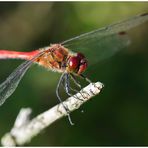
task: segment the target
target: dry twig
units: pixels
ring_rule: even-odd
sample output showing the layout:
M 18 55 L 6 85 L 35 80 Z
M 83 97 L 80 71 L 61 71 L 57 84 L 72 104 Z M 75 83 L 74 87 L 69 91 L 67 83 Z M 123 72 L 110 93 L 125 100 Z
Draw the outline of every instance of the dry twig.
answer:
M 99 82 L 95 82 L 97 83 L 92 83 L 87 86 L 80 91 L 80 92 L 73 96 L 69 98 L 61 104 L 61 103 L 46 111 L 40 114 L 36 117 L 31 120 L 29 120 L 29 117 L 31 113 L 31 109 L 29 108 L 25 108 L 21 109 L 19 114 L 18 115 L 14 124 L 14 126 L 9 133 L 7 133 L 2 137 L 1 142 L 3 146 L 8 146 L 23 145 L 26 143 L 30 142 L 32 138 L 40 133 L 45 128 L 64 116 L 67 116 L 67 111 L 66 113 L 64 106 L 63 108 L 63 104 L 68 108 L 70 112 L 71 112 L 79 108 L 83 103 L 87 101 L 94 96 L 98 94 L 103 87 L 103 84 Z

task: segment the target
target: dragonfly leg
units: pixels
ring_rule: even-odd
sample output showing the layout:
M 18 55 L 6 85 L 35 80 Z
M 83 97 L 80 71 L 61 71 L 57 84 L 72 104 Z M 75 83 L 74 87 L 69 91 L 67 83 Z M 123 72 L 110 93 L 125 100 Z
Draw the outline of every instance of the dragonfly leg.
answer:
M 94 83 L 89 79 L 85 76 L 81 74 L 80 77 L 87 81 L 88 83 L 92 83 L 94 86 L 98 88 L 95 84 L 96 83 Z M 92 94 L 94 93 L 92 92 L 94 91 L 90 90 Z M 104 85 L 103 86 L 104 88 Z
M 71 75 L 70 73 L 71 78 L 77 87 L 78 86 L 81 90 L 82 87 L 79 81 L 75 79 L 77 78 L 71 73 Z
M 81 74 L 80 73 L 80 78 L 84 79 L 86 81 L 90 84 L 90 83 L 94 83 L 92 81 L 85 76 Z M 89 95 L 86 91 L 85 93 L 89 96 Z
M 92 83 L 92 81 L 82 74 L 80 74 L 80 77 L 87 81 L 88 83 Z
M 70 97 L 74 95 L 72 93 L 71 95 L 70 90 L 74 91 L 74 92 L 78 93 L 79 91 L 70 87 L 70 79 L 69 75 L 71 74 L 65 74 L 65 80 L 64 87 L 66 92 Z M 82 100 L 80 101 L 84 101 L 81 99 L 76 95 L 73 96 L 77 99 Z M 80 94 L 82 95 L 81 92 Z
M 74 124 L 71 119 L 70 115 L 69 110 L 63 103 L 61 97 L 59 95 L 60 88 L 61 84 L 62 83 L 65 76 L 65 74 L 64 72 L 61 76 L 56 89 L 56 94 L 59 101 L 63 106 L 67 113 L 68 119 L 71 125 L 75 125 Z
M 81 87 L 80 82 L 78 82 L 78 81 L 73 74 L 70 74 L 71 77 L 70 77 L 76 85 L 77 86 L 81 89 L 82 85 Z M 71 87 L 69 87 L 70 89 L 71 90 L 76 93 L 80 93 L 80 91 Z
M 67 95 L 72 96 L 73 96 L 70 92 L 71 87 L 70 86 L 69 74 L 67 74 L 69 73 L 65 74 L 65 78 L 64 81 L 65 79 L 64 84 L 64 88 L 67 94 Z
M 77 86 L 81 89 L 82 87 L 80 83 L 76 78 L 75 75 L 73 75 L 72 73 L 70 74 L 71 78 L 76 85 Z M 85 96 L 80 92 L 75 89 L 71 88 L 71 90 L 77 93 L 80 93 L 83 98 L 85 98 Z M 80 98 L 79 100 L 81 100 Z

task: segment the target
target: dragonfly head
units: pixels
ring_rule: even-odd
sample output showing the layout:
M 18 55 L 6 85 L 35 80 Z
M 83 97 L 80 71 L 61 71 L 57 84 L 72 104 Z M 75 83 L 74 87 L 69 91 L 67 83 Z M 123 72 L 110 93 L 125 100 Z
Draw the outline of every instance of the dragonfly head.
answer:
M 87 61 L 85 57 L 82 53 L 77 53 L 76 56 L 71 56 L 69 59 L 68 66 L 68 70 L 71 72 L 77 73 L 79 75 L 85 71 L 87 67 Z

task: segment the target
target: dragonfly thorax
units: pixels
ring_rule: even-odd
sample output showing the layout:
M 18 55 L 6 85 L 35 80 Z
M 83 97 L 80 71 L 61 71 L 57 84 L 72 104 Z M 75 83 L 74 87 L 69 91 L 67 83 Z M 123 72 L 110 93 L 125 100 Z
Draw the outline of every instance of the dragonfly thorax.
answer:
M 65 72 L 70 73 L 74 73 L 78 75 L 79 75 L 85 71 L 87 67 L 87 61 L 85 57 L 82 53 L 74 53 L 70 51 L 66 48 L 60 44 L 54 44 L 50 46 L 49 49 L 45 49 L 47 50 L 43 52 L 45 53 L 36 60 L 38 64 L 44 67 L 61 73 Z

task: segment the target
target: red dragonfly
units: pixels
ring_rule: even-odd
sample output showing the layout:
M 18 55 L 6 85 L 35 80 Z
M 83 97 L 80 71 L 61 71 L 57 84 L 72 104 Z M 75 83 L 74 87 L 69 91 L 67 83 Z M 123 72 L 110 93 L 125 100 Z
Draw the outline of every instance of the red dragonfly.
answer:
M 89 79 L 85 78 L 82 74 L 88 67 L 106 58 L 110 57 L 125 47 L 129 45 L 130 41 L 126 32 L 127 31 L 147 21 L 148 19 L 148 13 L 135 16 L 129 19 L 112 25 L 83 34 L 70 39 L 65 41 L 58 44 L 52 44 L 48 47 L 42 48 L 34 51 L 28 52 L 21 52 L 4 50 L 0 50 L 0 59 L 22 59 L 27 60 L 16 68 L 0 86 L 0 105 L 2 105 L 10 95 L 14 92 L 23 76 L 33 63 L 36 63 L 46 68 L 56 72 L 62 73 L 56 91 L 57 96 L 61 103 L 61 99 L 59 95 L 59 87 L 63 84 L 65 90 L 68 95 L 71 95 L 70 91 L 75 89 L 70 88 L 70 78 L 74 81 L 76 85 L 80 86 L 76 79 L 76 76 L 82 77 L 89 82 L 91 82 Z

